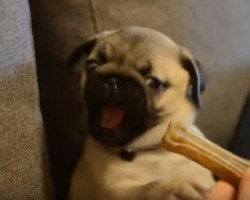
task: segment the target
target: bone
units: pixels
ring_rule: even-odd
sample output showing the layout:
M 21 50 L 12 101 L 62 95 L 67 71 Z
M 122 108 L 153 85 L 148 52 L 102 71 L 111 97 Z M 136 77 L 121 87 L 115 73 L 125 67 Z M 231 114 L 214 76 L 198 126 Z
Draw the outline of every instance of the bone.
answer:
M 180 123 L 176 123 L 170 122 L 164 137 L 162 141 L 163 145 L 167 150 L 183 155 L 199 164 L 208 169 L 225 181 L 237 188 L 244 173 L 249 166 L 250 168 L 250 162 L 237 156 L 230 152 L 213 143 L 204 137 L 198 131 L 194 130 L 187 126 Z

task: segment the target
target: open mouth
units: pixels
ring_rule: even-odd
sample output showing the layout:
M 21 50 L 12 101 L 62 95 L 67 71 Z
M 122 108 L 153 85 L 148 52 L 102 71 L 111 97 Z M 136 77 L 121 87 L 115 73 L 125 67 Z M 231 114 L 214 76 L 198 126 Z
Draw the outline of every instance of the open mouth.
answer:
M 138 108 L 135 104 L 131 105 L 117 104 L 107 103 L 95 104 L 93 101 L 90 107 L 89 105 L 89 115 L 88 120 L 90 132 L 93 137 L 100 142 L 109 146 L 122 146 L 127 144 L 146 130 L 152 126 L 151 122 L 154 122 L 155 116 L 153 113 L 151 114 L 143 107 Z
M 107 129 L 110 130 L 114 130 L 118 129 L 121 125 L 123 121 L 125 113 L 125 109 L 121 107 L 112 105 L 103 105 L 101 108 L 101 113 L 100 120 L 99 124 L 101 128 Z
M 109 77 L 101 77 L 97 76 L 86 82 L 84 94 L 88 111 L 88 126 L 90 134 L 97 140 L 102 143 L 109 146 L 122 146 L 126 145 L 134 139 L 145 132 L 145 130 L 149 129 L 157 119 L 157 112 L 150 108 L 147 101 L 146 94 L 142 86 L 135 81 L 129 78 L 119 77 L 117 78 L 117 82 L 113 83 L 113 79 Z
M 128 117 L 131 115 L 130 111 L 125 108 L 125 106 L 109 103 L 103 103 L 100 105 L 95 105 L 95 106 L 92 104 L 89 114 L 89 126 L 91 133 L 94 137 L 94 138 L 103 143 L 110 146 L 117 146 L 122 145 L 127 142 L 130 137 L 127 133 L 128 133 L 128 130 L 131 130 L 129 120 L 132 117 Z

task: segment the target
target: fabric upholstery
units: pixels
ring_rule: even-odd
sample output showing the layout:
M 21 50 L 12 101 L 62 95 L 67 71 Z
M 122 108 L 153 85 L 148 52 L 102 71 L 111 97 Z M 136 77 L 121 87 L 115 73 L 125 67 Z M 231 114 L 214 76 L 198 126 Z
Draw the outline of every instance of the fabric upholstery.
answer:
M 35 62 L 33 48 L 33 40 L 31 30 L 31 25 L 29 7 L 27 0 L 1 0 L 0 3 L 0 200 L 25 200 L 29 199 L 44 200 L 52 199 L 51 188 L 48 167 L 48 163 L 44 136 L 43 125 L 39 106 L 38 93 Z
M 236 154 L 244 158 L 249 159 L 250 159 L 250 146 L 249 144 L 250 138 L 250 98 L 250 92 L 243 107 L 241 115 L 239 119 L 239 120 L 235 134 L 232 139 L 230 147 L 230 150 Z
M 42 111 L 44 118 L 46 133 L 48 139 L 48 143 L 52 176 L 55 183 L 56 194 L 56 198 L 61 200 L 66 199 L 70 177 L 79 156 L 82 151 L 83 135 L 85 126 L 82 119 L 84 114 L 83 105 L 76 101 L 75 94 L 70 82 L 69 71 L 65 66 L 66 60 L 76 45 L 80 44 L 88 35 L 94 34 L 90 8 L 87 1 L 49 0 L 30 0 L 32 15 L 32 20 L 38 70 L 39 85 Z

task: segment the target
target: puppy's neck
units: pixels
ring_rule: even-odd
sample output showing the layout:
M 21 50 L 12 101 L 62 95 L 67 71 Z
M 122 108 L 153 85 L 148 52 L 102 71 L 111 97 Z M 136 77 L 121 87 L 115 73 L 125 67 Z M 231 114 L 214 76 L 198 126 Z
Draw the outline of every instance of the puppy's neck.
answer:
M 194 123 L 195 118 L 195 114 L 189 118 L 187 119 L 185 118 L 186 116 L 179 115 L 177 112 L 177 114 L 170 117 L 169 115 L 166 119 L 163 119 L 161 123 L 150 129 L 140 136 L 133 141 L 128 145 L 128 147 L 133 148 L 143 148 L 149 146 L 160 144 L 161 144 L 161 141 L 167 129 L 168 125 L 170 121 L 177 121 L 182 122 L 186 124 L 193 125 Z
M 166 122 L 161 123 L 150 129 L 140 136 L 133 141 L 128 145 L 128 147 L 135 148 L 141 148 L 158 144 L 162 143 L 161 142 L 161 140 L 164 135 L 164 134 L 167 129 L 167 128 L 169 121 L 164 121 Z

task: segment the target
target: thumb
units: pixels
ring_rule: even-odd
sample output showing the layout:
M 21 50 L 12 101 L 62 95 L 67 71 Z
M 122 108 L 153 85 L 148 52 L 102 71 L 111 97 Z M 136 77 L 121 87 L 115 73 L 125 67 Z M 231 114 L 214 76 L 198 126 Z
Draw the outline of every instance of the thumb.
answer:
M 232 186 L 227 183 L 222 181 L 218 181 L 212 189 L 207 195 L 206 200 L 234 200 L 235 198 L 236 192 Z M 241 199 L 244 200 L 246 199 Z
M 238 200 L 250 200 L 250 167 L 245 173 L 242 178 L 241 183 L 240 181 L 239 191 L 239 195 Z

